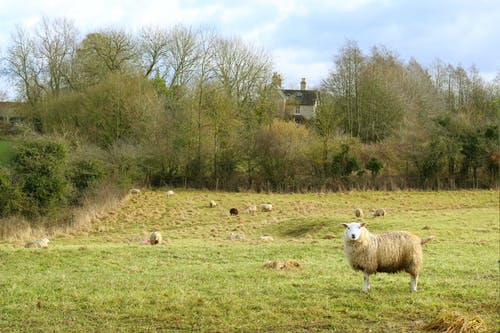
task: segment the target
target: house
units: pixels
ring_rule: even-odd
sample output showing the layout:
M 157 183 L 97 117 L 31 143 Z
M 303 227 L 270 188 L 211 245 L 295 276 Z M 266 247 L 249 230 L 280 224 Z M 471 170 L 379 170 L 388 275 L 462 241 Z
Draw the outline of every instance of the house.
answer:
M 283 100 L 282 110 L 286 118 L 293 119 L 298 123 L 302 123 L 310 119 L 314 116 L 316 108 L 319 102 L 319 91 L 306 89 L 306 79 L 302 77 L 300 84 L 300 90 L 288 89 L 280 89 L 280 95 Z

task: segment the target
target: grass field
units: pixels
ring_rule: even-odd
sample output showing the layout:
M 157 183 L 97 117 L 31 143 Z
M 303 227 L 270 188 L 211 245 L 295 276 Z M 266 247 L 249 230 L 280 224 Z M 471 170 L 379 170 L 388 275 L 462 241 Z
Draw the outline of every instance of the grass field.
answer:
M 173 197 L 166 198 L 162 191 L 147 191 L 127 198 L 113 211 L 101 216 L 90 225 L 63 236 L 52 237 L 49 249 L 24 249 L 22 241 L 0 242 L 0 332 L 327 332 L 422 332 L 424 326 L 447 312 L 456 312 L 470 318 L 480 316 L 485 331 L 498 332 L 500 328 L 499 307 L 499 262 L 500 256 L 499 191 L 409 192 L 361 192 L 318 194 L 274 194 L 234 193 L 178 190 Z M 384 218 L 365 217 L 370 231 L 376 233 L 392 230 L 407 230 L 422 236 L 434 235 L 436 240 L 424 245 L 424 262 L 417 293 L 410 294 L 408 273 L 372 275 L 370 293 L 361 294 L 362 274 L 351 270 L 343 256 L 342 222 L 356 221 L 352 212 L 355 207 L 369 208 L 384 207 L 388 213 Z M 264 262 L 280 259 L 296 259 L 303 268 L 284 270 L 264 269 Z M 275 209 L 270 213 L 258 212 L 253 216 L 244 212 L 246 205 L 271 202 Z M 154 229 L 161 231 L 166 242 L 158 246 L 140 245 Z M 245 234 L 245 241 L 232 241 L 227 238 L 232 232 Z M 229 216 L 230 207 L 239 208 L 240 216 Z M 275 241 L 265 242 L 258 238 L 262 235 L 271 235 Z M 216 208 L 207 208 L 211 198 L 219 203 Z

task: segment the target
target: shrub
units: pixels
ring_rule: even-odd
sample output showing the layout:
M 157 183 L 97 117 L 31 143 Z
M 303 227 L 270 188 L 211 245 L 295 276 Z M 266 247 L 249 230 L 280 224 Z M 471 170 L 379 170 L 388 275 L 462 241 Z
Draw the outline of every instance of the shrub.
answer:
M 347 177 L 360 169 L 360 164 L 358 159 L 349 155 L 350 146 L 343 144 L 341 148 L 341 152 L 333 157 L 332 166 L 332 172 L 334 176 L 340 176 L 343 178 Z
M 377 176 L 380 171 L 383 167 L 383 164 L 377 158 L 373 157 L 368 161 L 368 162 L 366 165 L 366 169 L 370 170 L 373 176 Z
M 11 184 L 9 173 L 6 169 L 0 168 L 0 217 L 5 217 L 19 213 L 21 209 L 22 201 L 22 195 L 18 188 Z
M 31 141 L 20 144 L 18 151 L 14 159 L 14 168 L 20 187 L 26 200 L 23 210 L 25 215 L 30 216 L 46 215 L 59 204 L 64 202 L 65 196 L 68 192 L 68 184 L 64 176 L 64 172 L 66 157 L 66 151 L 64 145 L 58 143 L 46 141 Z
M 74 163 L 70 169 L 68 176 L 71 182 L 78 191 L 83 191 L 100 181 L 104 175 L 104 168 L 102 162 L 98 160 L 79 160 Z

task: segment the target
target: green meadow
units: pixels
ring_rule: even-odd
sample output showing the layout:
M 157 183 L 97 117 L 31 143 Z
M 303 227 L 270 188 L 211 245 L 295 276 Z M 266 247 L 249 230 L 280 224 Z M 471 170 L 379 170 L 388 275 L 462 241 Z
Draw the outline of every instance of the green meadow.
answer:
M 448 312 L 456 312 L 468 318 L 478 316 L 483 323 L 479 331 L 498 332 L 500 328 L 499 307 L 499 266 L 500 252 L 499 191 L 470 191 L 424 192 L 417 191 L 279 194 L 212 192 L 179 189 L 168 199 L 163 191 L 146 191 L 126 197 L 114 210 L 97 216 L 91 224 L 49 236 L 51 242 L 48 249 L 24 249 L 26 239 L 0 241 L 0 332 L 423 332 L 426 325 Z M 378 274 L 371 277 L 371 290 L 368 294 L 361 293 L 362 273 L 351 270 L 343 254 L 343 222 L 368 221 L 368 228 L 373 234 L 393 230 L 406 230 L 423 237 L 433 235 L 436 239 L 424 245 L 424 264 L 420 276 L 418 293 L 409 293 L 409 274 Z M 282 270 L 263 268 L 266 261 L 295 259 L 302 267 Z M 273 203 L 273 212 L 245 213 L 248 204 Z M 150 232 L 156 230 L 162 233 L 165 242 L 157 246 L 143 245 Z M 372 218 L 369 210 L 384 207 L 388 214 L 382 218 Z M 363 219 L 356 219 L 352 211 L 359 206 L 366 212 Z M 230 233 L 245 234 L 245 240 L 230 240 Z M 239 210 L 239 216 L 229 216 L 232 206 Z M 272 236 L 274 241 L 261 241 L 263 235 Z M 209 208 L 209 200 L 216 200 L 217 207 Z

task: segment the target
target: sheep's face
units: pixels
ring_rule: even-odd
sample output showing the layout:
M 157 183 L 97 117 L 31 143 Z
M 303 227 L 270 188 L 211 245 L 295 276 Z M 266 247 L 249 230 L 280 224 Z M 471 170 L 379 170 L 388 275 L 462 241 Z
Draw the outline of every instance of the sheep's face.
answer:
M 342 224 L 345 228 L 344 232 L 344 236 L 346 240 L 355 241 L 357 241 L 361 235 L 362 231 L 362 228 L 365 227 L 366 223 L 357 223 L 353 222 L 353 223 L 346 224 Z

